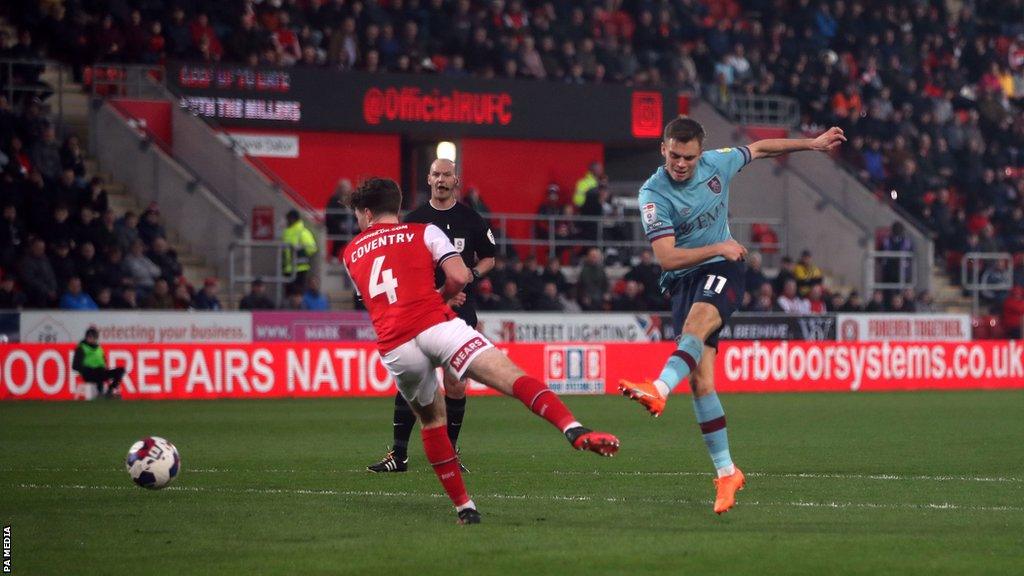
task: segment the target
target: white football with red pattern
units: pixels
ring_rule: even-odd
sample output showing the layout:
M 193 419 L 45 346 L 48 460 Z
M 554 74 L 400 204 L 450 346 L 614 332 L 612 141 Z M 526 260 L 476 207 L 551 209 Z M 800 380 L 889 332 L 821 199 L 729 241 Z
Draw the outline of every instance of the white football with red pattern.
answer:
M 125 462 L 126 468 L 133 482 L 142 487 L 150 489 L 161 489 L 170 484 L 180 472 L 180 456 L 175 446 L 164 438 L 153 436 L 141 439 L 131 446 Z

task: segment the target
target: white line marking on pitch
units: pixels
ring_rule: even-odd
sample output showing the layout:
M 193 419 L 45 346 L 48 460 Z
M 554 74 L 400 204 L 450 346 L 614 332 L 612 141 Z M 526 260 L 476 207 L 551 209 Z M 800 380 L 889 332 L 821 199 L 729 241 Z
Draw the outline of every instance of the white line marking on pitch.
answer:
M 838 479 L 884 481 L 920 481 L 998 483 L 1024 483 L 1024 479 L 1013 477 L 991 477 L 935 475 L 862 474 L 820 473 L 771 473 L 747 472 L 748 477 L 810 479 Z M 689 477 L 710 477 L 714 475 L 709 472 L 679 471 L 570 471 L 554 470 L 549 473 L 556 475 L 581 475 L 600 476 L 604 475 L 650 477 L 666 476 Z M 189 473 L 254 473 L 277 474 L 316 473 L 329 473 L 334 474 L 349 473 L 366 474 L 366 469 L 329 470 L 313 469 L 261 469 L 185 468 Z M 0 473 L 29 472 L 111 472 L 120 469 L 110 468 L 53 468 L 40 467 L 17 469 L 0 469 Z M 488 475 L 501 475 L 504 471 L 487 471 Z
M 884 481 L 929 481 L 946 482 L 950 481 L 996 483 L 1022 483 L 1024 479 L 1012 477 L 984 477 L 880 474 L 850 474 L 828 473 L 768 473 L 750 472 L 745 475 L 751 477 L 777 478 L 820 479 L 850 479 Z M 649 476 L 714 476 L 709 472 L 670 471 L 666 472 L 638 471 L 614 471 L 610 472 L 598 471 L 552 471 L 557 475 L 584 475 Z
M 1011 506 L 971 506 L 949 503 L 904 503 L 900 504 L 845 502 L 813 502 L 809 501 L 767 502 L 738 500 L 738 504 L 748 506 L 793 507 L 833 509 L 863 508 L 869 509 L 951 510 L 956 511 L 1011 512 L 1024 512 L 1024 508 Z M 447 497 L 441 494 L 410 492 L 368 491 L 345 491 L 321 489 L 235 488 L 183 486 L 171 486 L 163 490 L 169 491 L 272 495 L 277 494 L 400 498 L 415 497 L 441 499 Z M 476 497 L 480 499 L 535 500 L 575 502 L 642 503 L 707 506 L 711 501 L 672 499 L 546 495 L 483 494 Z M 56 489 L 67 490 L 131 491 L 139 489 L 130 485 L 118 486 L 104 486 L 73 484 L 31 484 L 21 483 L 16 488 L 36 490 Z

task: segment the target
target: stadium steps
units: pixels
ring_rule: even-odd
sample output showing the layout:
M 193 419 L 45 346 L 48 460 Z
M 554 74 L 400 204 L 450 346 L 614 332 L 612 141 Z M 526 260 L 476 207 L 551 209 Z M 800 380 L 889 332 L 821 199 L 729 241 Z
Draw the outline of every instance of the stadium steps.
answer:
M 960 287 L 953 283 L 940 263 L 932 268 L 932 294 L 937 311 L 953 313 L 965 313 L 970 314 L 972 310 L 972 302 L 970 297 L 964 295 Z
M 90 110 L 89 95 L 84 92 L 80 84 L 71 83 L 70 70 L 65 70 L 63 89 L 63 119 L 65 128 L 78 135 L 84 147 L 88 148 L 89 140 L 89 114 Z M 206 278 L 217 277 L 216 269 L 212 266 L 184 240 L 178 230 L 168 229 L 168 241 L 177 253 L 179 261 L 182 265 L 184 278 L 195 288 L 200 288 Z M 129 210 L 141 215 L 145 208 L 124 183 L 114 180 L 109 172 L 104 172 L 98 162 L 91 156 L 86 159 L 86 169 L 88 174 L 102 176 L 108 195 L 110 207 L 120 216 Z M 55 87 L 60 86 L 58 74 L 53 68 L 48 68 L 41 79 Z M 50 99 L 51 112 L 56 113 L 56 94 Z M 232 303 L 227 302 L 226 291 L 222 290 L 222 301 L 227 308 Z M 224 278 L 218 278 L 222 287 L 227 286 Z

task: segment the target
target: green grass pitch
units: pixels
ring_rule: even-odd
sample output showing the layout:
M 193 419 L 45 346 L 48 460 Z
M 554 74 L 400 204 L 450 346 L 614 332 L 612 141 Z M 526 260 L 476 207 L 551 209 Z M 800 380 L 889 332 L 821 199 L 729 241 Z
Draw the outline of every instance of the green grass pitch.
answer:
M 613 460 L 573 451 L 558 433 L 511 399 L 471 397 L 461 443 L 469 490 L 483 514 L 484 524 L 462 528 L 424 459 L 415 433 L 408 474 L 372 475 L 362 469 L 381 455 L 390 436 L 391 399 L 180 402 L 0 403 L 0 522 L 11 527 L 12 574 L 409 574 L 784 574 L 1021 574 L 1024 568 L 1024 391 L 878 394 L 724 395 L 733 455 L 749 477 L 736 509 L 720 518 L 711 512 L 711 469 L 686 396 L 673 397 L 663 418 L 651 419 L 637 406 L 619 397 L 569 397 L 566 401 L 584 423 L 619 434 L 623 449 Z M 121 463 L 130 444 L 144 435 L 164 435 L 180 448 L 184 470 L 169 490 L 147 491 L 132 485 Z

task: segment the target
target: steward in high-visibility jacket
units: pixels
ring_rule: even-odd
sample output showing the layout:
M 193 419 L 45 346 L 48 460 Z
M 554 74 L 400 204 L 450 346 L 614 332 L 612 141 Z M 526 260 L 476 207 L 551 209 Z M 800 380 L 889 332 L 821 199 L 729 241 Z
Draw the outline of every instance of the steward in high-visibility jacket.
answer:
M 85 382 L 95 384 L 100 394 L 108 398 L 115 397 L 115 393 L 125 374 L 125 369 L 121 367 L 108 368 L 104 350 L 99 344 L 99 334 L 95 328 L 90 328 L 85 332 L 85 337 L 78 345 L 75 350 L 72 363 L 72 368 L 79 373 Z M 110 384 L 104 392 L 104 385 L 109 380 Z
M 294 248 L 294 260 L 292 250 L 285 251 L 282 270 L 283 275 L 289 276 L 294 272 L 296 276 L 295 285 L 305 287 L 306 277 L 311 269 L 312 258 L 318 251 L 317 242 L 312 232 L 307 228 L 296 210 L 291 210 L 286 215 L 287 226 L 282 235 L 282 241 Z

